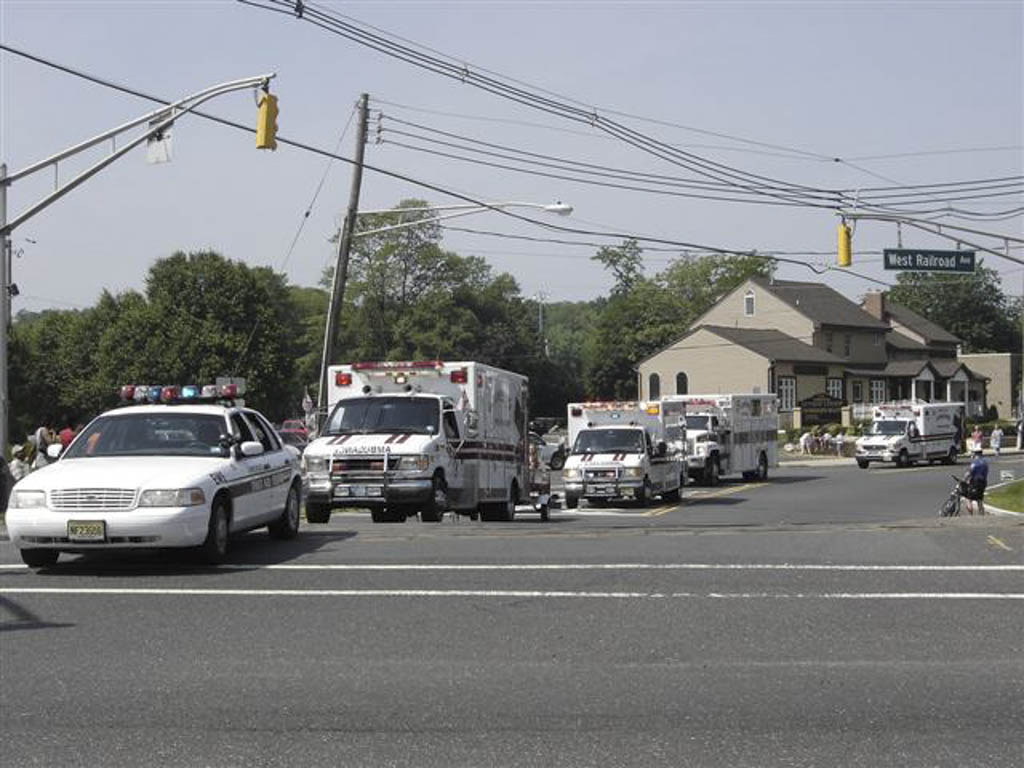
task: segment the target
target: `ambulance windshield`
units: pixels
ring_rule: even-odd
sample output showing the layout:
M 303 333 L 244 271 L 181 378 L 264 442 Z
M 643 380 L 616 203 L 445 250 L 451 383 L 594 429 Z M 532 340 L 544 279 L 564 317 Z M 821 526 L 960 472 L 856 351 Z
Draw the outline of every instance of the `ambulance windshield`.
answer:
M 590 429 L 579 432 L 571 453 L 576 454 L 619 453 L 642 453 L 644 449 L 644 432 L 639 429 Z
M 440 416 L 439 401 L 433 398 L 403 397 L 369 397 L 342 400 L 336 405 L 323 435 L 388 433 L 427 434 L 437 434 Z
M 712 431 L 718 427 L 718 418 L 707 415 L 695 415 L 686 415 L 687 430 L 699 430 Z
M 871 432 L 875 435 L 884 435 L 888 436 L 897 435 L 901 435 L 905 433 L 907 428 L 907 421 L 899 420 L 882 420 L 873 422 Z

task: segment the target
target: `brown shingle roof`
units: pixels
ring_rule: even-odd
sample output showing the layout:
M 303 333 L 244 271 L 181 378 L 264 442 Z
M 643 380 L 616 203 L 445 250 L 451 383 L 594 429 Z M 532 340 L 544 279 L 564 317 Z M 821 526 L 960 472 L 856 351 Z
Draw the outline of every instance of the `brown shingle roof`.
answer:
M 936 324 L 900 304 L 890 302 L 886 304 L 886 312 L 897 322 L 905 326 L 926 339 L 926 342 L 961 343 L 960 339 Z
M 815 362 L 835 364 L 846 364 L 842 359 L 774 329 L 749 329 L 730 327 L 706 325 L 700 327 L 726 340 L 745 348 L 771 360 L 793 362 Z
M 776 280 L 772 282 L 763 278 L 750 278 L 757 284 L 791 306 L 812 321 L 820 325 L 827 325 L 886 330 L 890 327 L 865 311 L 855 303 L 830 287 L 821 283 Z

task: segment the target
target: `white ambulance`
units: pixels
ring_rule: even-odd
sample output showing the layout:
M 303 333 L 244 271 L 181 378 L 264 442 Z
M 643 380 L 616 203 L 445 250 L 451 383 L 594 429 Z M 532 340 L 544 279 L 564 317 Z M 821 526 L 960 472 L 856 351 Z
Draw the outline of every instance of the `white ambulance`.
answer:
M 948 464 L 956 463 L 962 441 L 966 406 L 962 403 L 932 403 L 911 400 L 878 404 L 873 409 L 872 422 L 868 433 L 856 440 L 856 461 L 859 467 L 867 468 L 872 461 L 893 462 L 904 468 L 915 462 L 940 460 Z
M 682 465 L 678 454 L 670 450 L 666 438 L 661 403 L 655 402 L 601 402 L 571 403 L 568 407 L 568 431 L 570 451 L 563 469 L 565 505 L 569 509 L 577 507 L 581 498 L 591 502 L 632 497 L 645 507 L 656 494 L 668 502 L 679 501 L 682 478 Z
M 685 462 L 688 476 L 707 485 L 716 485 L 721 476 L 739 473 L 745 479 L 767 479 L 769 468 L 778 466 L 778 450 L 777 446 L 778 416 L 777 397 L 773 394 L 698 394 L 667 396 L 662 402 L 682 402 L 685 406 L 686 432 Z
M 414 362 L 367 362 L 329 368 L 329 416 L 317 438 L 306 449 L 302 457 L 307 477 L 307 520 L 312 523 L 328 522 L 332 509 L 350 507 L 369 508 L 374 522 L 402 522 L 418 513 L 422 521 L 439 522 L 447 510 L 485 520 L 512 520 L 516 503 L 528 497 L 527 380 L 524 376 L 475 362 L 418 361 Z

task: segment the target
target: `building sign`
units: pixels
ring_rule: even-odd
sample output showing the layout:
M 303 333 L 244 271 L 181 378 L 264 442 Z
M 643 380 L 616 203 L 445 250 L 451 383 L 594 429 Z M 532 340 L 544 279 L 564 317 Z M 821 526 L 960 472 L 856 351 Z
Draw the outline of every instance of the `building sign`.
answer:
M 975 272 L 975 251 L 954 250 L 884 249 L 884 269 L 889 270 L 970 273 Z
M 841 409 L 844 405 L 844 401 L 824 393 L 819 393 L 798 403 L 801 410 L 801 422 L 806 425 L 817 425 L 841 422 Z

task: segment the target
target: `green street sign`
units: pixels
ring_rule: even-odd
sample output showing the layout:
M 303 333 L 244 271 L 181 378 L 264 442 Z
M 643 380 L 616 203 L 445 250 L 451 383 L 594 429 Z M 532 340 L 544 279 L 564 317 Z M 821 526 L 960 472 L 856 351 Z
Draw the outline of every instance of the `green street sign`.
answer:
M 954 250 L 885 249 L 884 250 L 884 269 L 890 270 L 966 273 L 974 273 L 976 251 Z

